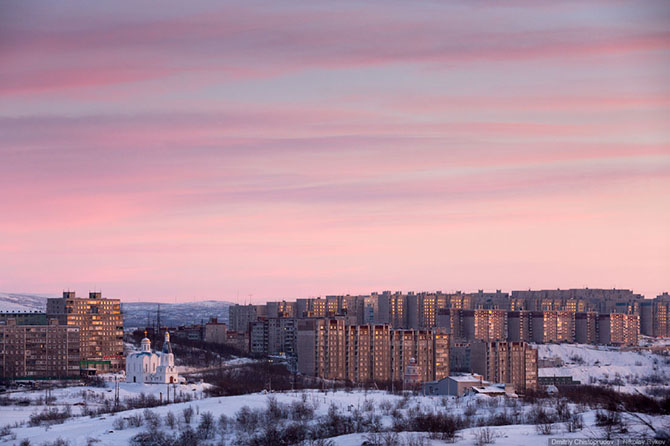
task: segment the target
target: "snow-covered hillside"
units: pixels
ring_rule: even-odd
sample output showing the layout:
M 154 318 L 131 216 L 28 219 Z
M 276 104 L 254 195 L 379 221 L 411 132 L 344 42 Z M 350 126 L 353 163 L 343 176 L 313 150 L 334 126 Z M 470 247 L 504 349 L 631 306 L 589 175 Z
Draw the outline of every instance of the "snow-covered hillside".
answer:
M 50 297 L 57 297 L 56 295 L 44 294 L 12 293 L 0 292 L 0 311 L 46 311 L 46 299 Z
M 635 383 L 635 378 L 640 379 L 655 376 L 664 376 L 670 369 L 670 358 L 661 356 L 644 351 L 621 351 L 617 348 L 612 347 L 574 344 L 537 344 L 539 359 L 559 358 L 564 362 L 562 367 L 539 368 L 539 376 L 572 376 L 574 380 L 581 381 L 582 384 L 588 384 L 597 381 L 614 381 L 618 375 L 625 383 Z
M 397 435 L 402 442 L 389 444 L 407 444 L 410 439 L 416 444 L 435 446 L 446 444 L 443 440 L 430 439 L 428 434 L 419 432 L 392 433 L 391 425 L 399 419 L 419 413 L 467 417 L 473 426 L 458 430 L 453 445 L 476 445 L 476 438 L 484 429 L 477 424 L 493 417 L 532 417 L 539 407 L 516 400 L 474 395 L 458 398 L 452 397 L 401 396 L 378 391 L 323 392 L 311 391 L 265 394 L 261 393 L 228 397 L 202 398 L 203 385 L 180 386 L 179 392 L 191 392 L 196 397 L 193 401 L 156 407 L 148 410 L 136 409 L 93 417 L 87 416 L 70 418 L 61 424 L 29 426 L 26 422 L 37 409 L 30 406 L 0 406 L 0 417 L 5 425 L 18 423 L 4 437 L 0 437 L 0 444 L 15 444 L 27 440 L 30 444 L 39 446 L 46 440 L 53 441 L 59 438 L 68 441 L 71 446 L 94 444 L 101 446 L 128 444 L 137 434 L 148 431 L 152 422 L 158 425 L 153 435 L 174 436 L 189 430 L 202 433 L 199 427 L 207 413 L 213 416 L 214 430 L 208 440 L 197 442 L 202 445 L 229 444 L 262 444 L 251 441 L 254 434 L 266 435 L 267 418 L 272 413 L 281 420 L 288 416 L 287 424 L 294 429 L 302 423 L 287 414 L 301 408 L 310 412 L 302 426 L 325 425 L 345 419 L 376 423 L 371 431 L 380 430 L 386 432 L 348 433 L 334 435 L 331 439 L 335 446 L 357 446 L 374 438 Z M 541 434 L 534 424 L 512 424 L 487 428 L 496 446 L 515 446 L 529 444 L 546 444 L 547 436 Z M 74 415 L 84 409 L 83 402 L 89 407 L 102 399 L 113 399 L 112 383 L 105 389 L 84 387 L 54 390 L 53 394 L 57 400 L 55 408 L 72 403 Z M 595 411 L 582 408 L 583 427 L 575 432 L 565 432 L 564 423 L 555 422 L 550 427 L 555 436 L 566 438 L 602 437 L 601 428 L 595 425 Z M 123 384 L 121 386 L 121 396 L 146 394 L 157 395 L 166 388 L 161 385 Z M 628 431 L 626 436 L 649 431 L 635 416 L 624 415 Z M 670 423 L 670 416 L 643 415 L 644 420 L 659 428 Z M 39 398 L 43 393 L 32 392 L 27 394 L 30 398 Z M 192 417 L 185 419 L 184 410 L 193 409 Z M 551 413 L 552 408 L 548 406 L 542 409 Z M 578 406 L 572 405 L 572 411 L 579 411 Z M 276 412 L 269 412 L 273 404 Z M 224 424 L 217 422 L 223 417 Z

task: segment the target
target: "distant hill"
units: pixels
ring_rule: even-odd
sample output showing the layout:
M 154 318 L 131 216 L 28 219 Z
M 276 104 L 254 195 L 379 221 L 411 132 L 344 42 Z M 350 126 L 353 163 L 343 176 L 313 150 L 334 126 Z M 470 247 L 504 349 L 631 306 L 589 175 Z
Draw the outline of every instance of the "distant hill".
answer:
M 171 304 L 167 303 L 160 303 L 160 311 L 161 325 L 166 326 L 173 326 L 199 323 L 204 320 L 206 322 L 212 317 L 216 317 L 220 321 L 228 323 L 228 308 L 232 305 L 230 302 L 209 300 L 210 301 Z M 122 310 L 124 314 L 124 327 L 127 329 L 145 327 L 149 318 L 150 324 L 154 324 L 157 316 L 158 303 L 132 302 L 127 303 L 122 303 Z
M 161 325 L 173 326 L 199 323 L 203 320 L 207 321 L 211 317 L 215 317 L 224 322 L 228 322 L 228 309 L 231 303 L 223 301 L 210 301 L 179 303 L 175 304 L 165 303 L 160 303 Z M 59 295 L 20 293 L 10 293 L 0 292 L 0 311 L 46 311 L 46 299 L 50 297 L 60 297 Z M 153 325 L 159 303 L 134 302 L 122 303 L 122 310 L 124 314 L 124 328 L 137 328 L 146 326 L 148 316 Z
M 0 311 L 10 312 L 13 311 L 46 311 L 46 299 L 50 297 L 57 297 L 56 295 L 23 293 L 10 293 L 0 292 Z

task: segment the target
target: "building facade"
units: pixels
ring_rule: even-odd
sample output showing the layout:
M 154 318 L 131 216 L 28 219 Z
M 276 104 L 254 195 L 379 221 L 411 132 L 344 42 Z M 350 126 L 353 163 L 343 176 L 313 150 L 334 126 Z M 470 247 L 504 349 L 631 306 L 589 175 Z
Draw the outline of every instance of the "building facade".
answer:
M 537 349 L 532 348 L 527 342 L 492 342 L 476 341 L 471 344 L 471 368 L 473 372 L 483 376 L 488 381 L 498 383 L 513 384 L 516 390 L 537 390 L 538 363 Z
M 388 324 L 347 325 L 343 319 L 330 318 L 298 320 L 297 343 L 298 369 L 301 373 L 326 379 L 348 380 L 352 382 L 387 382 L 402 381 L 409 365 L 414 360 L 414 367 L 421 381 L 440 379 L 449 375 L 449 335 L 443 330 L 426 330 L 394 329 Z
M 99 292 L 90 292 L 88 298 L 77 298 L 74 292 L 63 292 L 63 298 L 51 298 L 47 300 L 47 318 L 57 318 L 60 324 L 80 327 L 80 345 L 81 365 L 83 369 L 95 370 L 99 372 L 119 371 L 124 369 L 123 336 L 123 321 L 119 299 L 103 298 Z
M 37 378 L 68 379 L 80 377 L 80 328 L 75 326 L 60 325 L 57 319 L 50 320 L 49 324 L 29 325 L 18 325 L 13 318 L 0 323 L 0 378 L 5 379 L 33 379 Z

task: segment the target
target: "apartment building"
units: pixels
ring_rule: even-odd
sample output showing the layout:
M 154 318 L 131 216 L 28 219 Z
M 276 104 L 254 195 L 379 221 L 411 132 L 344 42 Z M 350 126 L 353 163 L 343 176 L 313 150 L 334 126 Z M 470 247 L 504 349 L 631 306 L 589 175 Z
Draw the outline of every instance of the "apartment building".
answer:
M 264 318 L 256 322 L 250 324 L 250 352 L 254 353 L 270 355 L 294 355 L 296 346 L 296 320 L 292 318 Z
M 638 345 L 639 323 L 639 315 L 619 313 L 611 313 L 609 314 L 600 314 L 598 317 L 598 341 L 600 344 L 613 345 Z
M 549 343 L 574 342 L 575 332 L 574 313 L 567 311 L 555 311 L 541 311 L 531 312 L 531 333 L 533 341 L 539 343 Z
M 266 305 L 241 305 L 237 304 L 229 307 L 229 313 L 228 328 L 232 331 L 244 333 L 249 332 L 250 324 L 257 321 L 259 317 L 265 317 L 267 314 L 267 309 Z
M 604 313 L 619 312 L 630 314 L 639 314 L 639 305 L 643 300 L 643 296 L 626 289 L 599 289 L 581 288 L 583 289 L 511 291 L 512 298 L 525 300 L 528 309 L 535 311 L 553 311 L 594 312 Z
M 119 299 L 103 298 L 100 292 L 90 292 L 88 298 L 77 298 L 74 292 L 63 292 L 63 298 L 47 298 L 47 319 L 56 318 L 60 324 L 79 327 L 81 368 L 99 372 L 120 371 L 125 369 L 123 346 L 123 321 Z
M 395 328 L 403 328 L 408 327 L 407 302 L 407 296 L 399 292 L 392 293 L 389 291 L 385 291 L 381 294 L 373 293 L 372 297 L 376 298 L 378 303 L 378 316 L 376 317 L 374 322 L 378 324 L 389 324 Z
M 292 318 L 296 317 L 296 302 L 279 301 L 277 302 L 266 302 L 267 314 L 267 318 Z
M 654 336 L 661 337 L 670 337 L 670 295 L 666 292 L 656 297 L 654 304 L 653 317 L 653 330 Z
M 342 319 L 307 319 L 298 321 L 297 340 L 298 370 L 302 373 L 327 379 L 347 379 L 353 382 L 381 382 L 402 381 L 409 363 L 414 359 L 414 366 L 420 380 L 431 380 L 447 376 L 449 372 L 449 336 L 442 330 L 425 330 L 393 329 L 387 324 L 346 325 Z
M 489 309 L 478 309 L 473 311 L 472 323 L 474 324 L 473 329 L 473 339 L 478 340 L 490 341 L 507 340 L 508 325 L 507 314 L 507 310 Z
M 226 344 L 227 326 L 224 322 L 219 322 L 217 318 L 211 318 L 205 325 L 204 334 L 203 338 L 205 342 L 220 344 Z
M 464 294 L 459 291 L 454 294 L 448 295 L 448 300 L 449 302 L 448 307 L 454 309 L 475 309 L 475 297 L 471 295 Z
M 301 318 L 317 318 L 326 317 L 328 313 L 327 304 L 327 299 L 317 298 L 308 298 L 296 299 L 296 317 Z
M 596 344 L 598 341 L 598 329 L 597 325 L 598 321 L 598 314 L 594 312 L 577 312 L 575 315 L 575 342 L 582 344 Z
M 508 341 L 519 342 L 532 342 L 532 312 L 525 310 L 520 310 L 518 311 L 510 311 L 507 316 L 508 330 Z
M 48 324 L 22 325 L 17 324 L 15 319 L 8 319 L 0 323 L 0 379 L 33 379 L 40 378 L 57 379 L 78 378 L 80 374 L 80 328 L 76 326 L 59 324 L 58 319 L 51 319 Z
M 437 304 L 437 295 L 429 293 L 422 293 L 416 294 L 411 292 L 406 296 L 407 310 L 407 328 L 415 329 L 422 328 L 432 328 L 436 326 Z
M 640 329 L 641 333 L 648 336 L 665 337 L 670 337 L 670 295 L 666 292 L 653 299 L 648 299 L 640 303 Z
M 525 342 L 497 342 L 474 341 L 471 345 L 470 359 L 472 372 L 482 375 L 486 381 L 500 383 L 513 384 L 516 390 L 537 389 L 537 370 L 538 366 L 537 351 Z

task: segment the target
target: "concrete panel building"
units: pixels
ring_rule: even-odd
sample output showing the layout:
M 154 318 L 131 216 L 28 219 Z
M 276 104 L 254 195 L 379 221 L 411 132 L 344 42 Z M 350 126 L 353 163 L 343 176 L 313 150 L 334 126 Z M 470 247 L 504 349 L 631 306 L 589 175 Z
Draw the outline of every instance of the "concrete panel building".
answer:
M 600 344 L 613 345 L 638 345 L 639 331 L 639 316 L 634 314 L 614 313 L 608 314 L 600 314 L 598 317 L 598 341 Z
M 211 318 L 210 321 L 205 324 L 204 337 L 205 342 L 220 344 L 225 344 L 226 342 L 228 329 L 226 324 L 222 322 L 219 322 L 217 318 Z
M 507 340 L 515 342 L 532 342 L 532 312 L 524 310 L 520 310 L 518 311 L 510 311 L 507 316 L 508 330 L 508 335 Z
M 575 314 L 575 342 L 582 344 L 596 344 L 598 341 L 597 333 L 598 314 L 594 312 L 579 312 Z
M 446 377 L 449 372 L 449 335 L 443 330 L 427 330 L 393 329 L 387 324 L 346 325 L 342 319 L 326 318 L 297 320 L 297 343 L 298 370 L 302 373 L 327 379 L 346 379 L 353 382 L 373 382 L 388 383 L 392 381 L 402 381 L 412 360 L 417 379 L 423 381 Z
M 80 374 L 80 327 L 69 325 L 61 325 L 57 319 L 50 319 L 49 324 L 29 325 L 18 325 L 14 319 L 9 319 L 0 323 L 0 379 L 29 379 L 44 378 L 59 379 L 78 378 Z
M 483 376 L 487 381 L 499 383 L 513 384 L 516 390 L 537 389 L 537 350 L 524 342 L 492 342 L 476 341 L 471 344 L 471 365 L 472 371 Z
M 241 305 L 237 304 L 229 307 L 229 316 L 228 329 L 232 331 L 246 333 L 249 331 L 251 323 L 257 321 L 259 317 L 264 317 L 267 313 L 267 307 L 264 305 Z
M 120 371 L 124 369 L 123 330 L 123 321 L 119 299 L 103 298 L 99 292 L 90 292 L 88 298 L 77 298 L 74 292 L 63 292 L 63 298 L 47 298 L 47 319 L 57 318 L 60 324 L 80 327 L 80 352 L 82 368 L 99 372 Z

